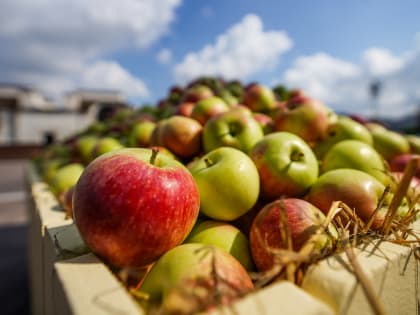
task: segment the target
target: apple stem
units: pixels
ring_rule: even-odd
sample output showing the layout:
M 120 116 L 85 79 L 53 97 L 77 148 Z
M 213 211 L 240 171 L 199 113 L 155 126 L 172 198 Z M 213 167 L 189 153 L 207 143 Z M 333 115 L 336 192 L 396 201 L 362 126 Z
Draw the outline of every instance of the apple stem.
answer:
M 304 153 L 296 151 L 291 154 L 291 160 L 294 162 L 301 161 L 304 156 Z
M 152 148 L 152 153 L 150 159 L 150 164 L 155 165 L 155 163 L 157 156 L 159 152 L 160 151 L 156 148 Z
M 204 161 L 207 167 L 209 167 L 213 165 L 214 164 L 209 158 L 205 158 Z

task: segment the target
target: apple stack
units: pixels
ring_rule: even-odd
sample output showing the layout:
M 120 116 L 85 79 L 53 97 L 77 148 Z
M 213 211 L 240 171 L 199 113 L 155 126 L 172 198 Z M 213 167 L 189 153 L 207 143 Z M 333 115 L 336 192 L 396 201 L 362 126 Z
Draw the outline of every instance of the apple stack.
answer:
M 300 90 L 287 90 L 281 86 L 271 89 L 259 83 L 244 85 L 237 81 L 225 81 L 213 78 L 200 78 L 183 87 L 172 87 L 167 97 L 155 106 L 145 106 L 137 110 L 125 107 L 105 122 L 98 122 L 64 142 L 47 148 L 37 161 L 41 173 L 76 224 L 83 239 L 90 249 L 114 269 L 145 270 L 146 276 L 136 280 L 135 291 L 147 297 L 147 307 L 180 314 L 208 310 L 219 304 L 227 304 L 259 287 L 281 278 L 300 284 L 307 266 L 343 249 L 345 231 L 360 231 L 359 236 L 386 237 L 391 234 L 407 238 L 407 225 L 414 220 L 419 204 L 420 140 L 418 136 L 398 133 L 378 124 L 353 116 L 339 115 L 319 101 L 307 96 Z

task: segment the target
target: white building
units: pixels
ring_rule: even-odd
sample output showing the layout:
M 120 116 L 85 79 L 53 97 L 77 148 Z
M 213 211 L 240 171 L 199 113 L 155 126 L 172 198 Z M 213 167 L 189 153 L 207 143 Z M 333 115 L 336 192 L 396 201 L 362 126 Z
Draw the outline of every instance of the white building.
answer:
M 79 90 L 66 94 L 61 108 L 49 100 L 40 92 L 34 89 L 25 86 L 13 84 L 0 84 L 0 144 L 41 144 L 45 142 L 48 136 L 60 140 L 86 127 L 99 117 L 103 111 L 109 110 L 115 107 L 127 104 L 123 97 L 119 92 L 106 90 Z

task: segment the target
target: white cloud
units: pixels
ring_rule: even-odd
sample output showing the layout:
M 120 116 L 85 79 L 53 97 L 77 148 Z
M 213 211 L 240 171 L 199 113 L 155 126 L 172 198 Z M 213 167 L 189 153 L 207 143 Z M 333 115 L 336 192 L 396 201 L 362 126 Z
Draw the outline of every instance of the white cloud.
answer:
M 339 112 L 350 112 L 371 115 L 374 111 L 374 105 L 376 101 L 380 116 L 397 117 L 417 110 L 420 102 L 420 91 L 418 87 L 420 83 L 420 47 L 417 46 L 399 56 L 395 56 L 388 50 L 376 47 L 365 50 L 361 55 L 361 62 L 353 63 L 333 57 L 325 53 L 321 53 L 297 58 L 291 67 L 283 75 L 281 82 L 292 88 L 301 88 L 309 95 L 319 99 Z M 377 101 L 373 100 L 369 90 L 369 85 L 377 79 L 381 84 L 380 92 Z
M 117 88 L 127 86 L 133 89 L 124 89 L 128 97 L 147 96 L 147 89 L 143 82 L 114 63 L 102 60 L 102 56 L 131 46 L 141 49 L 148 47 L 167 33 L 169 25 L 175 18 L 175 10 L 182 0 L 123 0 L 119 1 L 107 0 L 3 0 L 1 4 L 0 17 L 0 71 L 3 80 L 24 82 L 41 88 L 49 94 L 56 95 L 85 83 L 82 78 L 89 74 L 100 65 L 104 75 L 108 73 L 117 74 L 114 78 L 104 78 L 96 77 L 97 83 L 90 80 L 90 84 L 97 85 L 108 82 L 109 87 Z M 106 63 L 109 72 L 103 70 Z
M 379 48 L 370 48 L 365 51 L 362 56 L 367 70 L 371 75 L 376 76 L 380 76 L 387 75 L 400 70 L 403 65 L 404 61 L 400 58 L 394 55 L 389 51 L 385 49 Z
M 274 66 L 279 60 L 281 55 L 287 51 L 292 47 L 292 41 L 284 31 L 264 31 L 261 19 L 255 15 L 251 14 L 244 17 L 240 22 L 229 29 L 223 34 L 218 37 L 215 43 L 207 45 L 197 52 L 191 52 L 186 55 L 181 63 L 177 64 L 174 69 L 174 75 L 177 82 L 184 83 L 201 75 L 210 75 L 221 76 L 227 79 L 243 79 Z
M 171 50 L 167 48 L 162 48 L 158 53 L 156 57 L 157 61 L 162 64 L 168 64 L 171 62 L 172 58 L 172 54 Z

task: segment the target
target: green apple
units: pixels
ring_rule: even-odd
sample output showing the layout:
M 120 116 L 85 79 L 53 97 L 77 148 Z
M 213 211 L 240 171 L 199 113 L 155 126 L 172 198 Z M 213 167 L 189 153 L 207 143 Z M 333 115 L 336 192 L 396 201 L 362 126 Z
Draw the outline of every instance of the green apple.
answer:
M 75 185 L 83 172 L 84 168 L 82 164 L 78 163 L 72 163 L 61 167 L 56 171 L 51 180 L 50 185 L 53 191 L 57 196 L 66 191 Z
M 231 224 L 224 222 L 209 220 L 201 222 L 195 226 L 185 241 L 185 243 L 197 243 L 211 245 L 218 247 L 228 252 L 234 257 L 248 270 L 252 270 L 254 266 L 253 263 L 250 252 L 248 238 L 240 230 Z
M 254 112 L 268 113 L 275 108 L 276 101 L 274 93 L 271 89 L 261 84 L 253 83 L 246 87 L 244 94 L 243 103 L 248 107 Z
M 358 140 L 366 143 L 373 146 L 373 140 L 371 135 L 369 131 L 365 126 L 358 122 L 346 116 L 338 116 L 337 121 L 329 125 L 325 138 L 317 142 L 314 147 L 314 151 L 317 157 L 321 159 L 332 146 L 337 143 L 344 140 Z
M 92 156 L 91 160 L 101 155 L 114 150 L 120 149 L 124 147 L 121 143 L 121 142 L 114 138 L 109 136 L 107 137 L 103 137 L 99 139 L 98 140 L 94 147 L 92 151 Z
M 379 153 L 371 146 L 363 142 L 356 140 L 345 140 L 337 143 L 326 153 L 321 163 L 321 167 L 322 173 L 335 169 L 342 168 L 348 168 L 357 169 L 365 172 L 373 176 L 385 185 L 390 184 L 390 177 L 387 173 L 387 170 L 383 159 Z
M 250 157 L 241 151 L 230 147 L 220 147 L 209 152 L 199 159 L 190 165 L 190 170 L 197 183 L 200 193 L 200 211 L 207 216 L 216 220 L 230 221 L 239 217 L 252 208 L 258 199 L 260 184 L 258 172 L 256 167 Z
M 214 96 L 199 101 L 195 104 L 191 113 L 190 117 L 196 120 L 204 126 L 208 119 L 220 113 L 228 111 L 229 107 L 224 100 L 218 97 Z
M 219 147 L 226 146 L 238 149 L 247 153 L 264 135 L 261 127 L 257 121 L 247 111 L 242 109 L 239 106 L 226 112 L 217 115 L 208 120 L 203 129 L 203 145 L 205 152 L 208 152 Z
M 188 298 L 187 303 L 191 308 L 189 313 L 197 313 L 211 309 L 220 304 L 227 304 L 251 291 L 253 287 L 252 281 L 244 268 L 233 256 L 221 249 L 214 246 L 192 243 L 178 246 L 166 252 L 155 264 L 146 276 L 139 290 L 148 297 L 149 307 L 158 304 L 165 314 L 185 314 L 185 312 L 175 312 L 183 298 Z
M 367 224 L 375 210 L 378 206 L 380 199 L 384 192 L 385 186 L 375 178 L 365 172 L 359 170 L 342 168 L 329 171 L 321 175 L 318 179 L 312 186 L 305 199 L 317 207 L 327 215 L 334 201 L 341 201 L 354 210 L 359 217 Z M 373 221 L 372 229 L 380 229 L 383 224 L 386 212 L 392 199 L 393 195 L 389 192 L 385 197 Z M 408 209 L 405 200 L 399 209 L 399 216 L 404 216 Z
M 151 136 L 156 124 L 155 122 L 148 120 L 141 120 L 133 125 L 130 131 L 128 138 L 128 145 L 131 147 L 147 147 L 151 145 Z
M 98 136 L 89 135 L 85 135 L 76 140 L 75 147 L 76 145 L 76 151 L 84 163 L 88 163 L 91 161 L 92 157 L 92 153 L 95 146 L 98 140 Z
M 377 127 L 371 129 L 371 133 L 373 138 L 373 145 L 376 150 L 382 155 L 385 160 L 390 161 L 395 157 L 399 155 L 409 153 L 410 151 L 410 145 L 407 139 L 403 135 L 399 133 L 386 128 Z
M 295 197 L 302 196 L 307 190 L 316 180 L 318 176 L 318 162 L 314 154 L 308 144 L 301 138 L 289 132 L 277 132 L 264 136 L 253 148 L 249 154 L 257 167 L 260 176 L 261 188 L 261 195 L 264 199 L 271 200 L 284 196 Z

